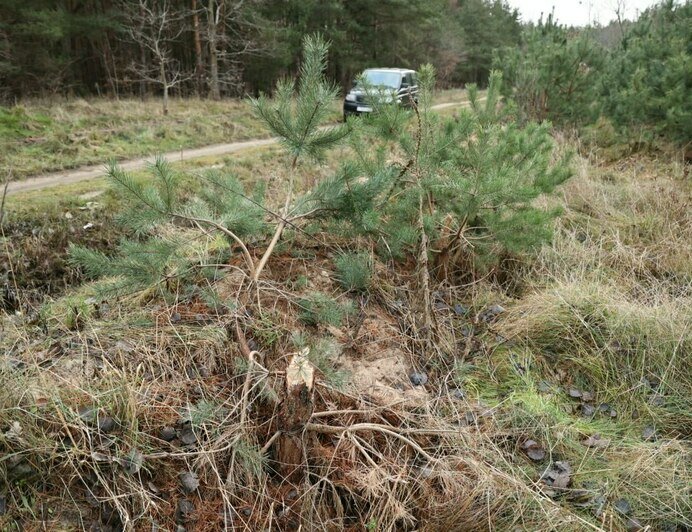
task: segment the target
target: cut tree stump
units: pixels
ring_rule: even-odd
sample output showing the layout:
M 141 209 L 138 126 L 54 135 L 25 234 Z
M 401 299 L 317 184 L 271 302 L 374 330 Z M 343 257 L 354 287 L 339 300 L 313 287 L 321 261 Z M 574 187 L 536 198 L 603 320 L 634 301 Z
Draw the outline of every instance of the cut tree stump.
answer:
M 307 348 L 293 356 L 286 370 L 286 386 L 285 395 L 279 414 L 279 428 L 281 435 L 278 440 L 276 457 L 280 473 L 286 480 L 294 483 L 299 482 L 302 475 L 305 456 L 303 437 L 304 428 L 313 413 L 313 399 L 314 367 L 307 357 L 309 350 Z

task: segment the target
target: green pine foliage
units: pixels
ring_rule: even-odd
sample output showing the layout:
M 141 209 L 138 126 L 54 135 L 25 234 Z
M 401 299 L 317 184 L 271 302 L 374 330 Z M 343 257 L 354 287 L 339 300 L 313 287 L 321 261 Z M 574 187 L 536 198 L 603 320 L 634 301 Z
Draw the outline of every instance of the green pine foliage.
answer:
M 376 111 L 370 119 L 325 129 L 317 127 L 335 94 L 324 78 L 328 46 L 319 36 L 306 38 L 302 76 L 294 93 L 294 83 L 280 83 L 275 100 L 262 97 L 253 102 L 257 113 L 273 133 L 279 136 L 292 157 L 287 194 L 278 218 L 275 206 L 265 207 L 263 189 L 246 190 L 234 176 L 207 172 L 191 191 L 167 163 L 159 158 L 150 170 L 152 179 L 143 182 L 114 165 L 107 172 L 111 181 L 129 200 L 130 208 L 121 218 L 134 235 L 111 256 L 77 247 L 71 249 L 72 261 L 93 278 L 109 277 L 108 289 L 117 293 L 156 287 L 165 290 L 193 270 L 206 279 L 215 276 L 205 265 L 228 261 L 230 253 L 241 253 L 250 279 L 257 281 L 284 229 L 291 229 L 297 224 L 311 224 L 320 232 L 335 232 L 377 251 L 382 258 L 409 259 L 421 265 L 421 245 L 441 275 L 493 269 L 507 259 L 530 252 L 550 238 L 555 213 L 536 206 L 537 197 L 548 193 L 570 176 L 567 158 L 556 153 L 548 124 L 519 123 L 512 102 L 502 101 L 502 75 L 493 71 L 485 100 L 480 99 L 474 87 L 470 88 L 471 108 L 447 119 L 430 112 L 431 95 L 435 82 L 435 70 L 429 65 L 418 70 L 421 89 L 415 110 L 404 115 Z M 321 181 L 308 194 L 296 195 L 293 189 L 294 170 L 300 156 L 315 158 L 349 134 L 352 152 L 333 177 Z M 337 278 L 346 291 L 365 292 L 369 288 L 374 267 L 370 255 L 345 253 L 336 259 Z M 316 294 L 301 301 L 301 319 L 308 324 L 339 324 L 348 311 L 323 294 Z M 247 247 L 265 247 L 260 260 L 254 259 Z M 214 234 L 216 238 L 190 238 L 186 231 L 206 237 Z
M 455 78 L 470 83 L 487 84 L 492 67 L 493 51 L 507 47 L 516 47 L 520 41 L 521 33 L 518 10 L 512 9 L 506 2 L 479 0 L 466 0 L 462 2 L 455 2 L 457 8 L 452 10 L 454 25 L 461 29 L 456 31 L 462 36 L 464 59 L 457 64 L 455 70 Z
M 351 306 L 347 303 L 340 303 L 331 296 L 320 292 L 315 292 L 307 297 L 301 298 L 298 302 L 298 306 L 300 310 L 299 318 L 304 324 L 313 326 L 324 325 L 338 326 L 342 324 L 343 320 L 351 313 Z
M 74 297 L 72 298 L 68 298 L 65 304 L 64 322 L 66 327 L 71 330 L 81 330 L 91 317 L 93 312 L 93 308 L 84 298 Z
M 119 215 L 119 221 L 138 236 L 149 235 L 157 226 L 173 221 L 187 221 L 191 223 L 218 224 L 240 235 L 249 237 L 263 233 L 267 229 L 263 218 L 265 211 L 263 204 L 263 189 L 260 184 L 253 191 L 246 191 L 235 176 L 212 171 L 206 172 L 200 176 L 203 185 L 197 195 L 192 197 L 184 197 L 180 183 L 182 177 L 176 173 L 165 159 L 158 157 L 153 165 L 149 167 L 151 179 L 146 181 L 136 178 L 115 164 L 109 166 L 107 175 L 114 188 L 130 200 L 128 209 Z
M 82 1 L 75 3 L 51 0 L 3 0 L 0 4 L 0 33 L 3 37 L 0 47 L 0 98 L 7 95 L 6 91 L 14 89 L 16 95 L 32 94 L 61 86 L 79 86 L 78 65 L 93 69 L 94 65 L 76 43 L 81 41 L 91 43 L 99 42 L 107 35 L 113 35 L 122 30 L 115 8 Z
M 644 127 L 681 143 L 689 142 L 692 137 L 692 55 L 691 35 L 692 29 L 692 2 L 679 3 L 668 0 L 646 11 L 625 35 L 619 48 L 611 52 L 607 68 L 604 72 L 603 90 L 604 112 L 618 127 L 632 129 L 637 133 Z
M 71 246 L 69 250 L 71 263 L 83 269 L 88 276 L 95 279 L 106 278 L 106 280 L 98 285 L 96 291 L 101 296 L 117 296 L 130 294 L 158 286 L 165 289 L 160 283 L 167 278 L 174 278 L 187 268 L 188 260 L 181 253 L 182 243 L 163 239 L 150 239 L 142 242 L 130 240 L 124 241 L 120 244 L 113 255 L 108 255 L 79 246 Z
M 611 122 L 618 133 L 639 141 L 661 136 L 683 145 L 692 139 L 692 65 L 690 41 L 690 28 L 692 24 L 692 5 L 689 1 L 682 3 L 666 0 L 646 10 L 637 21 L 620 27 L 622 38 L 609 49 L 599 43 L 597 37 L 598 28 L 570 30 L 555 23 L 551 17 L 535 26 L 529 26 L 525 31 L 523 46 L 497 51 L 494 62 L 495 67 L 503 71 L 508 82 L 507 95 L 512 94 L 524 116 L 538 120 L 551 120 L 554 124 L 584 126 L 594 124 L 600 118 Z
M 259 181 L 252 190 L 247 190 L 235 176 L 216 171 L 208 171 L 203 174 L 203 185 L 199 192 L 199 197 L 191 202 L 188 213 L 194 214 L 196 209 L 202 214 L 209 216 L 231 230 L 241 238 L 252 240 L 257 239 L 269 232 L 269 225 L 266 219 L 266 210 L 264 206 L 264 183 Z
M 88 276 L 95 279 L 108 278 L 98 285 L 96 291 L 103 296 L 123 295 L 156 287 L 165 293 L 172 280 L 189 273 L 192 267 L 234 248 L 235 240 L 229 236 L 229 232 L 246 239 L 259 239 L 266 233 L 267 227 L 263 205 L 263 192 L 261 188 L 246 192 L 235 177 L 216 173 L 203 174 L 201 193 L 187 198 L 182 192 L 181 179 L 165 160 L 158 158 L 150 168 L 151 179 L 144 181 L 133 176 L 113 163 L 109 168 L 107 175 L 114 188 L 127 198 L 128 208 L 118 216 L 118 221 L 131 231 L 132 238 L 121 243 L 112 255 L 78 246 L 70 246 L 70 259 L 73 266 L 81 267 Z M 216 231 L 225 239 L 225 245 L 207 244 L 200 240 L 171 237 L 173 226 L 189 227 L 203 232 Z
M 272 100 L 264 96 L 251 100 L 256 114 L 273 134 L 277 136 L 288 151 L 294 158 L 294 164 L 300 156 L 305 155 L 318 160 L 324 150 L 332 146 L 345 136 L 349 130 L 342 126 L 319 128 L 331 112 L 331 104 L 338 96 L 340 90 L 323 76 L 326 69 L 329 44 L 319 35 L 309 35 L 304 40 L 304 54 L 297 86 L 294 81 L 283 80 L 278 83 Z
M 78 247 L 71 248 L 72 263 L 81 267 L 92 277 L 109 277 L 115 280 L 108 284 L 108 291 L 120 293 L 127 289 L 136 291 L 160 285 L 162 279 L 170 280 L 186 269 L 183 264 L 209 260 L 209 248 L 194 254 L 185 254 L 165 236 L 165 226 L 186 226 L 204 233 L 215 232 L 228 239 L 228 248 L 241 248 L 248 270 L 254 275 L 260 270 L 247 250 L 246 243 L 260 241 L 267 234 L 271 221 L 276 225 L 275 238 L 279 238 L 286 223 L 285 218 L 277 223 L 264 204 L 263 187 L 248 192 L 235 177 L 213 172 L 203 175 L 200 192 L 190 196 L 182 193 L 181 178 L 164 159 L 158 158 L 150 168 L 151 180 L 139 180 L 113 163 L 108 170 L 108 177 L 115 188 L 127 198 L 130 208 L 120 216 L 120 221 L 133 232 L 135 240 L 125 242 L 112 257 Z M 281 82 L 277 88 L 277 97 L 272 100 L 262 97 L 252 101 L 257 115 L 273 133 L 279 137 L 293 158 L 292 171 L 302 155 L 318 159 L 323 151 L 343 138 L 349 132 L 345 126 L 319 128 L 320 124 L 329 112 L 337 90 L 324 79 L 328 45 L 319 35 L 306 37 L 304 59 L 301 70 L 301 77 L 295 92 L 293 82 Z M 292 210 L 293 171 L 283 214 L 287 218 Z M 264 253 L 262 266 L 271 252 L 271 245 Z
M 371 284 L 373 273 L 373 262 L 371 256 L 367 253 L 343 253 L 338 255 L 335 260 L 335 264 L 338 281 L 345 290 L 352 292 L 366 292 L 369 288 Z
M 512 106 L 500 102 L 502 79 L 500 73 L 492 73 L 486 101 L 478 100 L 476 90 L 471 90 L 472 108 L 451 119 L 441 119 L 427 112 L 425 90 L 421 98 L 420 123 L 400 133 L 395 149 L 405 154 L 406 164 L 393 164 L 375 150 L 374 158 L 365 153 L 344 165 L 339 173 L 316 188 L 311 199 L 327 217 L 344 221 L 359 234 L 373 238 L 383 256 L 403 257 L 416 255 L 421 236 L 421 223 L 433 246 L 431 252 L 437 256 L 463 246 L 465 256 L 471 255 L 477 264 L 491 267 L 504 257 L 523 253 L 536 248 L 552 234 L 551 220 L 556 213 L 536 207 L 535 201 L 540 195 L 548 193 L 570 176 L 568 156 L 557 156 L 548 125 L 531 122 L 525 125 L 518 124 Z M 368 122 L 353 132 L 361 138 L 360 146 L 377 145 L 377 136 L 371 137 L 373 128 Z M 421 69 L 423 87 L 432 87 L 432 76 L 428 69 Z
M 505 95 L 511 94 L 526 117 L 539 121 L 548 120 L 558 124 L 579 125 L 592 122 L 600 113 L 598 94 L 601 72 L 605 64 L 605 50 L 586 34 L 572 35 L 568 29 L 556 23 L 551 14 L 546 20 L 526 29 L 523 46 L 498 50 L 493 62 L 496 69 L 502 70 L 507 83 Z
M 114 163 L 110 163 L 107 170 L 107 177 L 116 190 L 130 199 L 129 208 L 119 215 L 119 222 L 139 236 L 146 234 L 158 225 L 168 221 L 178 206 L 178 186 L 179 176 L 174 172 L 169 164 L 162 157 L 157 157 L 155 163 L 148 168 L 153 179 L 147 182 L 137 179 Z

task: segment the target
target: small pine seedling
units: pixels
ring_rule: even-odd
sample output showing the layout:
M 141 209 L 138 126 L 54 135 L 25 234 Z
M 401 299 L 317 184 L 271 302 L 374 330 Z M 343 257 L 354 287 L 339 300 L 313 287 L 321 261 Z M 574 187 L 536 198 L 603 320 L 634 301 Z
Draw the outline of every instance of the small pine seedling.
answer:
M 341 253 L 335 260 L 335 264 L 337 272 L 337 278 L 342 287 L 348 291 L 362 293 L 367 291 L 371 285 L 373 273 L 373 262 L 371 256 L 366 253 Z
M 339 326 L 351 310 L 348 305 L 340 304 L 334 300 L 334 298 L 319 292 L 311 295 L 310 297 L 302 299 L 298 303 L 301 309 L 300 320 L 307 325 L 314 325 L 323 324 L 335 326 Z

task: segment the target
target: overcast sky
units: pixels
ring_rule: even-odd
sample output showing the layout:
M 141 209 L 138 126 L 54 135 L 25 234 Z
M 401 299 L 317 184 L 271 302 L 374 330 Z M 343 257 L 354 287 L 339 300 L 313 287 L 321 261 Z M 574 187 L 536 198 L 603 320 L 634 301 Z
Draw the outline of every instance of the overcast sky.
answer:
M 518 9 L 523 21 L 537 21 L 543 12 L 546 16 L 554 8 L 555 15 L 559 23 L 570 26 L 585 25 L 591 22 L 598 22 L 604 25 L 616 18 L 615 11 L 619 0 L 507 0 L 509 5 Z M 625 7 L 626 18 L 634 19 L 638 13 L 658 2 L 654 0 L 621 0 Z

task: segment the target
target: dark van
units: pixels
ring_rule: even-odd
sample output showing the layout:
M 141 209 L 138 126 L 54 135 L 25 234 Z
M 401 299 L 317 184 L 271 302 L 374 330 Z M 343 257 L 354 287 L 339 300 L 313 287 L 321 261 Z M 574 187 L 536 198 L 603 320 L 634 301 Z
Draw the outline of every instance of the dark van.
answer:
M 409 107 L 418 102 L 418 81 L 416 71 L 408 69 L 394 68 L 373 68 L 365 70 L 345 97 L 343 108 L 344 120 L 347 116 L 373 112 L 373 108 L 371 99 L 376 97 L 379 103 L 394 103 Z

